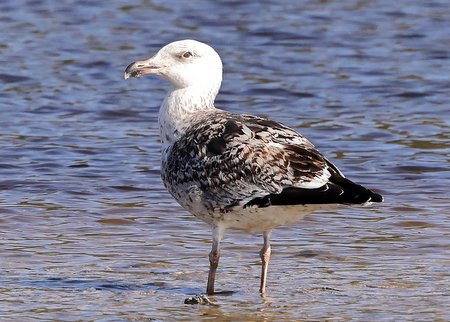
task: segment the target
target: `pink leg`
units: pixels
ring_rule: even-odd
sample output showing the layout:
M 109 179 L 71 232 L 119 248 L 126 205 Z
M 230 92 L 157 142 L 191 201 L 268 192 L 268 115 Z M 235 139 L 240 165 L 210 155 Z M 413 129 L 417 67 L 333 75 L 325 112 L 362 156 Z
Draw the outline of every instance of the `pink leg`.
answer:
M 262 248 L 260 252 L 260 255 L 262 263 L 261 282 L 260 286 L 260 290 L 259 290 L 261 294 L 264 294 L 266 289 L 267 271 L 271 253 L 271 248 L 269 240 L 270 238 L 271 231 L 265 231 L 263 235 L 264 239 L 264 243 Z
M 213 227 L 213 238 L 212 249 L 209 255 L 210 266 L 209 271 L 208 278 L 207 287 L 206 291 L 208 295 L 214 295 L 214 287 L 216 272 L 218 265 L 220 257 L 220 242 L 223 237 L 224 232 L 223 228 L 219 227 Z

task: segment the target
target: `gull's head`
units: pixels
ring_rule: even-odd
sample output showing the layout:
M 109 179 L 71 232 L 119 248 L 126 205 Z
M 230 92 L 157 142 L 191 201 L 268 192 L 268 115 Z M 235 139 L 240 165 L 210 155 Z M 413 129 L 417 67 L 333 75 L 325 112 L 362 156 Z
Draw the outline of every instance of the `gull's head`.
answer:
M 222 79 L 222 63 L 220 58 L 216 51 L 211 47 L 203 43 L 193 40 L 182 40 L 173 42 L 163 47 L 152 57 L 146 60 L 133 62 L 126 69 L 124 75 L 125 79 L 132 77 L 139 77 L 146 74 L 154 74 L 159 75 L 166 79 L 175 89 L 200 86 L 211 91 L 218 92 Z

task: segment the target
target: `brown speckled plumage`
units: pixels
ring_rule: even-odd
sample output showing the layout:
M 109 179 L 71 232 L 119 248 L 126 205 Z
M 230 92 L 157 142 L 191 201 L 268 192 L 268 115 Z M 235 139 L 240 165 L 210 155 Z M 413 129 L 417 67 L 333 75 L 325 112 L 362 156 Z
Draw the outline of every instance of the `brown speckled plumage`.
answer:
M 368 190 L 354 184 L 347 187 L 366 195 L 356 198 L 347 192 L 346 198 L 338 202 L 335 198 L 348 190 L 343 187 L 330 191 L 329 186 L 337 187 L 340 177 L 342 182 L 348 182 L 336 168 L 328 162 L 316 148 L 305 138 L 290 128 L 269 119 L 248 115 L 236 115 L 217 110 L 201 115 L 184 135 L 171 146 L 167 153 L 167 159 L 162 162 L 162 179 L 170 192 L 187 210 L 198 209 L 194 203 L 203 203 L 205 212 L 218 212 L 238 211 L 246 206 L 263 207 L 270 206 L 271 200 L 281 200 L 277 195 L 290 192 L 291 200 L 284 200 L 285 204 L 317 204 L 317 198 L 322 198 L 320 203 L 365 203 L 376 196 Z M 302 193 L 308 195 L 309 199 L 300 197 Z M 335 182 L 329 181 L 332 177 Z

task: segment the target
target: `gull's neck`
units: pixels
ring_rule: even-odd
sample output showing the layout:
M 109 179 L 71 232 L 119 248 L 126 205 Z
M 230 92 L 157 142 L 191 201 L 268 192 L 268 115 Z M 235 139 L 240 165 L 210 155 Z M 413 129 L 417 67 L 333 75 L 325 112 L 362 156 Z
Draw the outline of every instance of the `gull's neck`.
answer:
M 162 149 L 164 150 L 185 134 L 190 125 L 196 121 L 208 111 L 212 111 L 215 110 L 214 101 L 218 91 L 212 90 L 207 90 L 199 87 L 191 86 L 186 88 L 176 89 L 172 89 L 166 96 L 160 108 L 159 115 L 160 136 L 162 144 Z

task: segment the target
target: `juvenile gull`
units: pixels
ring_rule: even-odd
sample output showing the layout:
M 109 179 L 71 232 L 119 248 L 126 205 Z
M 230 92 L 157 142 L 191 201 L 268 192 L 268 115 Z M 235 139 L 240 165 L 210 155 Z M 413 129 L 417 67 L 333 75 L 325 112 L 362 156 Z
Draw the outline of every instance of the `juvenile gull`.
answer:
M 226 229 L 235 229 L 253 232 L 262 232 L 264 241 L 260 254 L 262 265 L 260 292 L 265 293 L 267 272 L 271 249 L 269 241 L 271 230 L 277 226 L 291 224 L 316 209 L 334 207 L 339 204 L 364 204 L 383 201 L 382 196 L 349 180 L 304 137 L 295 131 L 275 121 L 266 118 L 249 115 L 237 115 L 218 109 L 213 105 L 222 81 L 222 62 L 215 50 L 206 44 L 192 40 L 183 40 L 168 44 L 149 59 L 132 63 L 125 69 L 125 79 L 150 74 L 160 75 L 172 85 L 160 108 L 159 115 L 160 136 L 162 143 L 162 160 L 161 175 L 167 189 L 182 207 L 210 225 L 213 231 L 212 249 L 209 255 L 210 265 L 206 293 L 214 295 L 214 282 L 220 255 L 220 243 Z

